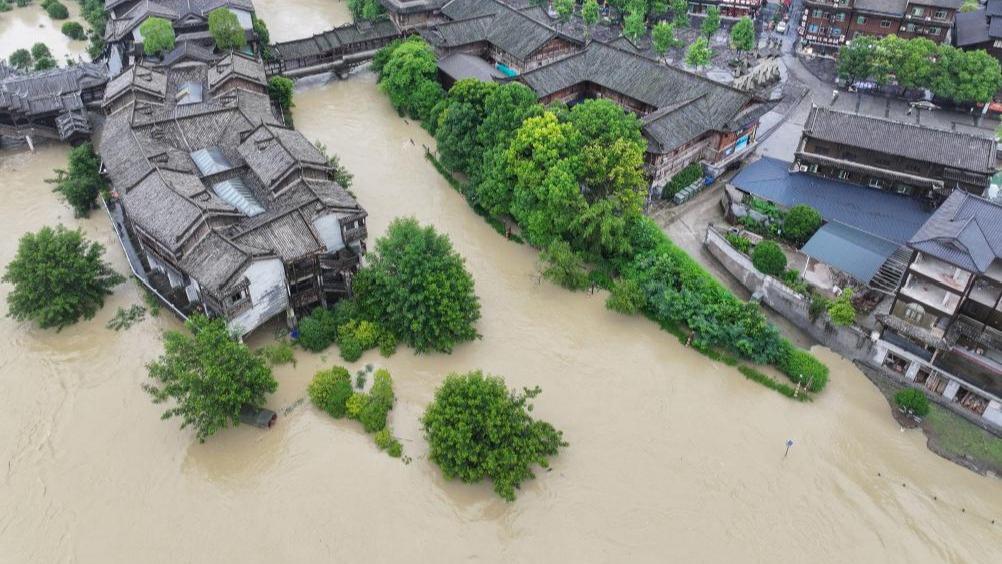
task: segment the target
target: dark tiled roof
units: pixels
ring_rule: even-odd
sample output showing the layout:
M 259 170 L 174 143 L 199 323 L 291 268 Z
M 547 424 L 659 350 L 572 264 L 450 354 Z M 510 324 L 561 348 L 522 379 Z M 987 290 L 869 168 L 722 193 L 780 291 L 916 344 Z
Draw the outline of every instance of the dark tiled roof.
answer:
M 657 110 L 643 118 L 645 132 L 655 144 L 654 150 L 669 150 L 707 131 L 725 129 L 748 105 L 753 103 L 753 98 L 746 93 L 672 66 L 663 65 L 639 55 L 598 42 L 593 42 L 584 51 L 522 75 L 518 77 L 543 97 L 584 82 L 594 83 L 639 101 Z
M 740 190 L 787 207 L 799 204 L 806 204 L 818 210 L 826 221 L 837 221 L 869 234 L 900 244 L 907 242 L 931 215 L 917 199 L 799 172 L 790 173 L 791 163 L 766 157 L 744 167 L 730 183 Z
M 955 42 L 958 47 L 962 47 L 980 44 L 991 40 L 992 39 L 989 29 L 988 19 L 985 14 L 985 10 L 978 10 L 973 12 L 961 13 L 957 13 L 955 17 Z
M 937 129 L 819 107 L 814 107 L 805 124 L 804 136 L 873 151 L 980 173 L 995 172 L 996 146 L 994 139 L 971 134 Z
M 230 53 L 210 67 L 208 71 L 208 80 L 209 88 L 214 90 L 218 85 L 232 77 L 239 77 L 262 86 L 266 85 L 267 81 L 263 67 L 254 59 L 240 53 Z
M 490 23 L 486 27 L 486 34 L 482 39 L 518 59 L 523 60 L 529 57 L 553 38 L 560 37 L 567 41 L 579 42 L 578 40 L 562 34 L 546 23 L 532 17 L 532 14 L 520 11 L 496 0 L 453 0 L 442 8 L 442 13 L 455 22 L 492 16 Z M 471 24 L 461 33 L 468 38 L 482 23 Z M 457 25 L 453 23 L 445 26 Z
M 79 94 L 84 90 L 99 87 L 107 82 L 107 66 L 102 64 L 83 63 L 63 68 L 59 68 L 21 75 L 9 73 L 0 81 L 0 110 L 24 116 L 30 116 L 63 111 L 79 110 L 84 106 Z
M 908 0 L 856 0 L 854 4 L 855 9 L 867 12 L 894 15 L 904 15 Z
M 206 20 L 210 12 L 221 7 L 228 7 L 253 12 L 254 8 L 252 0 L 143 0 L 122 14 L 120 18 L 108 20 L 104 38 L 109 41 L 119 40 L 143 23 L 150 16 L 156 16 L 175 22 L 191 16 L 196 16 L 201 20 Z
M 987 15 L 992 16 L 1002 16 L 1002 0 L 988 0 L 986 7 Z
M 294 58 L 327 54 L 359 42 L 382 38 L 397 37 L 399 33 L 393 23 L 387 20 L 382 20 L 371 24 L 358 25 L 354 24 L 344 25 L 311 37 L 276 44 L 271 48 L 277 56 L 287 58 Z
M 449 0 L 379 0 L 380 4 L 390 12 L 395 13 L 404 14 L 429 11 L 439 8 Z
M 496 79 L 504 79 L 506 75 L 495 68 L 493 64 L 477 56 L 464 53 L 456 53 L 438 60 L 439 69 L 454 80 L 460 80 L 472 78 L 482 81 L 492 81 Z
M 928 254 L 972 272 L 984 273 L 998 257 L 1002 257 L 1002 207 L 980 197 L 958 190 L 953 192 L 909 242 L 910 246 L 923 253 Z

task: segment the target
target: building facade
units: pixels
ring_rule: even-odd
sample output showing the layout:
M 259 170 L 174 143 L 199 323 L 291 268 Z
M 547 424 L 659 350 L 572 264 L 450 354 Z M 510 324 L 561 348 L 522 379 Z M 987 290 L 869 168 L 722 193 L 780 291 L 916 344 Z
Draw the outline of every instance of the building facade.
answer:
M 866 35 L 878 37 L 893 35 L 907 39 L 918 37 L 924 37 L 938 43 L 948 42 L 955 18 L 962 0 L 805 0 L 804 9 L 798 29 L 802 48 L 816 54 L 824 56 L 834 56 L 842 45 L 856 37 Z
M 1002 206 L 965 192 L 955 191 L 908 243 L 913 256 L 889 313 L 877 316 L 881 326 L 874 359 L 877 363 L 904 376 L 930 394 L 954 403 L 1002 429 L 1002 270 Z
M 965 50 L 984 50 L 996 58 L 1002 61 L 1002 0 L 989 0 L 984 8 L 975 11 L 957 14 L 952 36 L 954 45 Z
M 847 182 L 920 198 L 932 207 L 938 206 L 954 189 L 982 196 L 989 186 L 991 177 L 995 172 L 996 145 L 993 139 L 970 134 L 936 129 L 814 106 L 808 117 L 795 156 L 795 166 L 810 173 Z

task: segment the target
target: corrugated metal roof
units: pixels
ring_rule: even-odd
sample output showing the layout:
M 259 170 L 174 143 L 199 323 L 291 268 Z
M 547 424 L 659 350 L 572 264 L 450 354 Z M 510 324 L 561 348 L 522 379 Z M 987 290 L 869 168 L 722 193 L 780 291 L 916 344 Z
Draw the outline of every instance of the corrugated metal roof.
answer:
M 190 154 L 197 167 L 203 176 L 207 176 L 228 170 L 233 167 L 222 153 L 218 147 L 210 147 L 195 151 Z
M 879 270 L 881 266 L 895 251 L 899 247 L 896 243 L 869 234 L 839 222 L 829 222 L 820 228 L 804 246 L 801 251 L 811 257 L 852 275 L 862 282 L 868 283 Z
M 241 212 L 249 217 L 253 217 L 266 211 L 256 199 L 250 190 L 239 177 L 220 182 L 213 185 L 213 191 L 222 199 L 236 208 Z

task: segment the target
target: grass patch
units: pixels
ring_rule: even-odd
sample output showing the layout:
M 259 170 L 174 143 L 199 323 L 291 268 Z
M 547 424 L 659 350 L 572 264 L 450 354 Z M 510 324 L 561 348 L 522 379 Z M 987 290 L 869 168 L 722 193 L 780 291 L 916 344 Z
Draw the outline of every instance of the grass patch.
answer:
M 995 468 L 1002 468 L 1002 438 L 997 437 L 973 424 L 961 417 L 933 404 L 931 411 L 924 420 L 935 437 L 937 444 L 949 454 L 960 457 L 968 456 L 977 460 L 986 462 Z
M 794 388 L 784 383 L 778 382 L 767 375 L 753 368 L 746 365 L 740 365 L 737 370 L 748 379 L 754 381 L 778 392 L 779 393 L 797 401 L 806 402 L 812 401 L 812 399 L 806 392 L 802 391 L 798 395 Z

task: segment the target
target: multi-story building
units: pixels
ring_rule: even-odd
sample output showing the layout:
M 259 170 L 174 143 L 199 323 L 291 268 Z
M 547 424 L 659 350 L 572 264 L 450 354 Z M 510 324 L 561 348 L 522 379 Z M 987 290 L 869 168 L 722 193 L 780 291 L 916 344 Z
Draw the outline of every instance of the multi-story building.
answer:
M 1002 61 L 1002 0 L 989 0 L 984 8 L 974 11 L 956 14 L 955 24 L 952 36 L 954 45 L 965 50 L 984 50 L 996 58 Z
M 365 250 L 366 213 L 346 190 L 331 179 L 333 175 L 326 156 L 299 132 L 284 126 L 268 98 L 264 68 L 259 60 L 239 54 L 230 54 L 211 63 L 188 61 L 164 67 L 138 63 L 109 82 L 105 90 L 103 106 L 106 116 L 95 141 L 114 192 L 110 211 L 134 273 L 183 316 L 198 311 L 225 318 L 233 330 L 245 335 L 275 316 L 285 314 L 290 321 L 318 306 L 327 306 L 350 293 L 352 277 Z
M 911 239 L 908 245 L 913 255 L 889 314 L 878 315 L 881 329 L 874 360 L 920 386 L 930 395 L 939 396 L 1002 428 L 1002 269 L 1002 206 L 961 191 L 955 191 Z
M 764 3 L 764 0 L 689 0 L 689 13 L 697 15 L 705 14 L 710 7 L 717 7 L 720 11 L 721 18 L 726 19 L 739 19 L 746 16 L 754 19 Z
M 803 46 L 815 54 L 833 56 L 844 43 L 858 36 L 867 35 L 880 37 L 893 34 L 903 38 L 925 37 L 937 43 L 948 42 L 956 14 L 963 0 L 805 0 L 804 10 L 798 30 Z
M 450 0 L 379 0 L 381 5 L 385 8 L 391 20 L 402 31 L 408 31 L 434 23 L 442 21 L 440 10 Z
M 795 166 L 817 175 L 916 197 L 935 207 L 955 190 L 981 195 L 985 193 L 995 172 L 996 145 L 993 139 L 972 134 L 937 129 L 815 106 L 808 116 L 795 156 Z
M 753 95 L 669 65 L 664 65 L 630 51 L 593 41 L 585 50 L 522 75 L 518 79 L 534 89 L 543 104 L 558 101 L 571 104 L 590 98 L 609 99 L 641 117 L 643 135 L 649 141 L 645 158 L 647 172 L 651 180 L 651 196 L 655 197 L 675 173 L 693 162 L 701 162 L 710 174 L 717 174 L 730 164 L 750 154 L 755 142 L 759 118 L 765 110 L 765 104 Z

